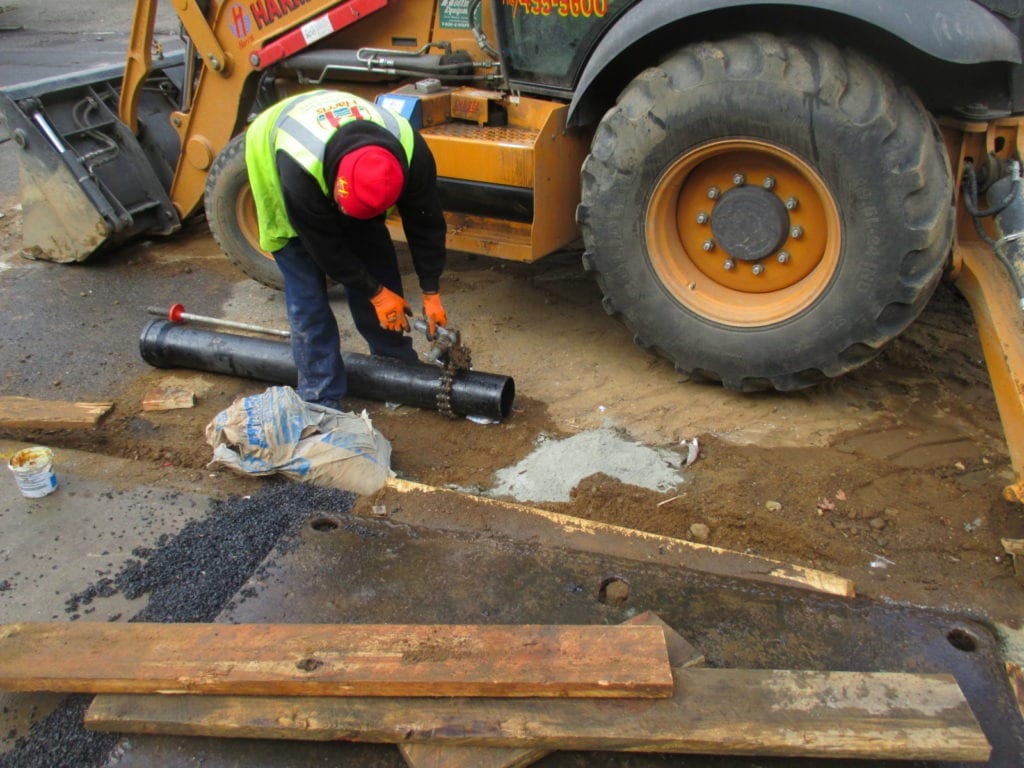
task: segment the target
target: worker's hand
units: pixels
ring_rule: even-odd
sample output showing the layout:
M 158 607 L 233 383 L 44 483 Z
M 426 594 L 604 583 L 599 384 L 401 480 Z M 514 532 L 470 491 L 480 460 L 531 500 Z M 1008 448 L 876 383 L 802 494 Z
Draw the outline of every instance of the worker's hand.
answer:
M 422 297 L 423 301 L 423 313 L 428 325 L 428 336 L 431 340 L 436 336 L 437 326 L 445 326 L 447 323 L 447 317 L 438 292 L 423 293 Z
M 374 307 L 379 323 L 384 329 L 392 331 L 409 331 L 410 327 L 406 317 L 413 314 L 411 308 L 403 298 L 386 287 L 382 286 L 379 290 L 370 300 Z

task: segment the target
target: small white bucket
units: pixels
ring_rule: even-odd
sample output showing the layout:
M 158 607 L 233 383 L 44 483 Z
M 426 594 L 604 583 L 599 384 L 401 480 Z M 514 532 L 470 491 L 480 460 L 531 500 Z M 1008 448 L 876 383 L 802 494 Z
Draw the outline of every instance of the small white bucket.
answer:
M 53 470 L 53 453 L 51 449 L 40 446 L 35 446 L 18 451 L 9 459 L 9 468 L 13 472 L 22 495 L 28 498 L 38 498 L 46 496 L 55 490 L 57 486 L 57 480 Z

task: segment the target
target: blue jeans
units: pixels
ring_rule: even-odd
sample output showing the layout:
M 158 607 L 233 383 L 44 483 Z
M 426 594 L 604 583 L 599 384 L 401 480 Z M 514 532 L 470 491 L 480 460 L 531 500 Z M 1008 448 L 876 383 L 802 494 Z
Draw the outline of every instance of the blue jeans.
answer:
M 291 348 L 298 375 L 296 391 L 303 400 L 337 409 L 340 401 L 347 393 L 347 378 L 340 346 L 340 337 L 336 320 L 329 304 L 327 277 L 298 239 L 293 239 L 273 254 L 284 279 L 286 308 L 291 334 Z M 418 361 L 411 338 L 400 332 L 387 331 L 379 325 L 375 309 L 365 293 L 346 289 L 347 301 L 356 328 L 366 341 L 372 354 L 412 362 Z M 378 248 L 372 257 L 364 260 L 367 272 L 380 283 L 396 293 L 403 295 L 397 256 L 392 245 L 389 249 Z

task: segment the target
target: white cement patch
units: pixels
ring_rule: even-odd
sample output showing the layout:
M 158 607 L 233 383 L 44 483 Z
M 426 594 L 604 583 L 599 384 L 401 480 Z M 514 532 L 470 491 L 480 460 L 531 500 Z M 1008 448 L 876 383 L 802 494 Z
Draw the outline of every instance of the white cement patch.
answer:
M 535 451 L 517 464 L 496 472 L 497 483 L 486 495 L 498 497 L 510 497 L 517 501 L 540 501 L 562 502 L 569 501 L 571 492 L 582 479 L 597 473 L 603 473 L 624 483 L 662 492 L 669 491 L 684 480 L 679 473 L 684 457 L 668 449 L 655 449 L 627 439 L 613 429 L 604 428 L 584 432 L 563 440 L 543 440 Z

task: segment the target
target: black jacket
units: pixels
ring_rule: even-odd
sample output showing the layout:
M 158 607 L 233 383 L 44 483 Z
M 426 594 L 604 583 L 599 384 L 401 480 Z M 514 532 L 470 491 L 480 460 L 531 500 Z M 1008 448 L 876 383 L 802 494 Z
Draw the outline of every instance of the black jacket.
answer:
M 316 180 L 284 152 L 278 152 L 276 158 L 286 212 L 306 250 L 328 276 L 348 288 L 373 296 L 380 285 L 367 272 L 364 263 L 375 257 L 375 251 L 381 248 L 393 248 L 383 215 L 369 220 L 354 219 L 342 213 L 332 196 L 325 196 Z M 354 121 L 339 128 L 327 144 L 324 165 L 326 189 L 333 190 L 338 167 L 344 154 L 367 144 L 379 144 L 391 151 L 406 171 L 405 187 L 396 204 L 422 292 L 437 292 L 446 257 L 446 226 L 437 189 L 435 160 L 425 141 L 416 132 L 411 162 L 406 162 L 405 153 L 397 139 L 384 128 L 368 121 Z

